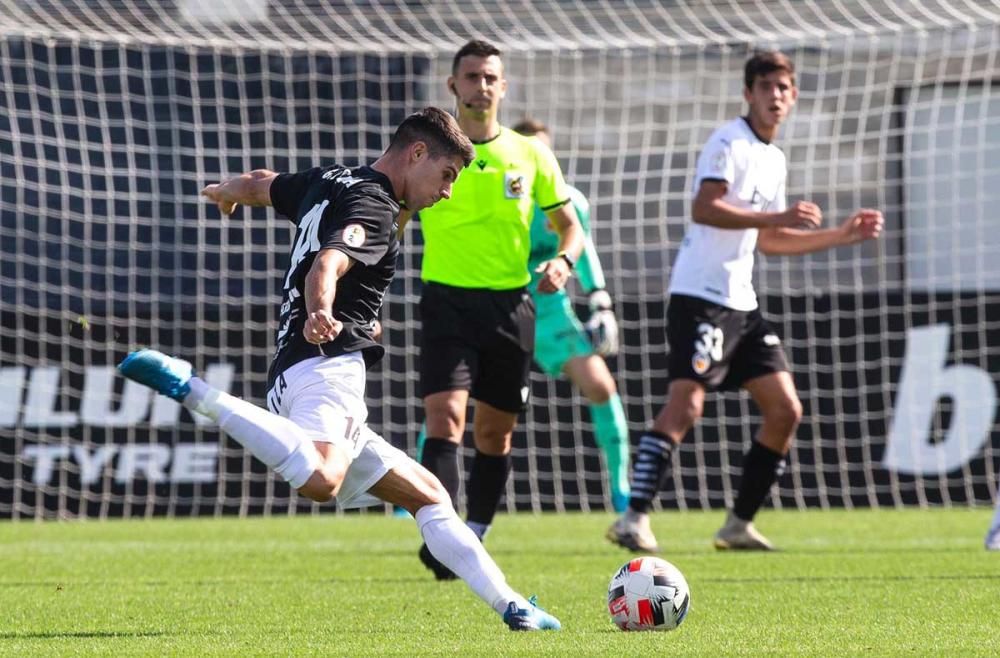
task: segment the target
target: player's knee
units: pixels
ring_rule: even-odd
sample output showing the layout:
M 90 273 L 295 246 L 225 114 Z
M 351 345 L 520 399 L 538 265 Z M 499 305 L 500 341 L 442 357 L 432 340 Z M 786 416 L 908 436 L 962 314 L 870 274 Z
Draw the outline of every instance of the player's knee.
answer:
M 426 420 L 428 435 L 438 437 L 461 437 L 465 426 L 465 407 L 449 400 L 445 402 L 440 401 L 426 407 Z
M 693 425 L 703 416 L 704 406 L 703 400 L 693 396 L 685 399 L 679 406 L 682 418 L 685 424 L 689 427 Z
M 318 468 L 303 487 L 299 489 L 299 493 L 316 502 L 325 503 L 336 497 L 339 492 L 346 474 L 346 465 L 337 461 L 329 461 Z
M 616 387 L 614 381 L 610 376 L 606 377 L 598 377 L 581 385 L 581 391 L 588 401 L 594 404 L 605 404 L 616 392 Z
M 767 419 L 777 427 L 785 431 L 789 434 L 793 433 L 801 421 L 803 413 L 803 409 L 800 400 L 796 397 L 789 397 L 771 406 L 767 413 Z

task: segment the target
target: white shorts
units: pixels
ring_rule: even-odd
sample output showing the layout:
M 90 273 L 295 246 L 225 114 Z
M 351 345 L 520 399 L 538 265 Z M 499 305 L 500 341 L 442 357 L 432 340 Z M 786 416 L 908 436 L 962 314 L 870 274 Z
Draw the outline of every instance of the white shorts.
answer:
M 343 508 L 362 507 L 377 504 L 382 501 L 366 492 L 395 466 L 409 457 L 368 428 L 365 423 L 368 414 L 364 399 L 366 376 L 365 362 L 359 352 L 333 357 L 314 357 L 295 364 L 279 375 L 273 388 L 266 395 L 269 410 L 294 422 L 314 441 L 339 444 L 350 454 L 351 461 L 337 497 L 337 504 Z

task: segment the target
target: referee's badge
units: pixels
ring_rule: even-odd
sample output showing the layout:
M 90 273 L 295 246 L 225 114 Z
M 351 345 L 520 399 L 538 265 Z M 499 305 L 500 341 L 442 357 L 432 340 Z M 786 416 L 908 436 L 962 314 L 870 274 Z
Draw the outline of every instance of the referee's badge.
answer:
M 366 240 L 366 234 L 362 225 L 355 223 L 345 227 L 343 231 L 343 241 L 349 246 L 357 248 L 363 245 Z
M 519 199 L 525 197 L 524 180 L 524 175 L 517 172 L 509 171 L 505 173 L 505 198 L 510 199 Z

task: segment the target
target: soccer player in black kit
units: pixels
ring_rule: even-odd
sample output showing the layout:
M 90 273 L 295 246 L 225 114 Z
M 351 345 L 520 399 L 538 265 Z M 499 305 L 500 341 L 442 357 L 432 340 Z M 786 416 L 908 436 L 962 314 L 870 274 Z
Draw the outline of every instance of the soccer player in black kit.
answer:
M 270 206 L 298 224 L 284 285 L 274 359 L 269 370 L 267 403 L 271 412 L 211 387 L 193 373 L 190 363 L 147 349 L 131 353 L 118 367 L 123 374 L 218 422 L 219 427 L 291 484 L 303 496 L 322 503 L 335 497 L 340 507 L 360 507 L 379 499 L 404 508 L 414 516 L 424 540 L 436 558 L 465 580 L 472 590 L 498 612 L 512 630 L 559 630 L 559 621 L 513 590 L 473 532 L 457 517 L 448 494 L 435 476 L 368 428 L 364 394 L 366 369 L 385 352 L 373 337 L 377 312 L 395 271 L 401 210 L 415 212 L 450 196 L 452 185 L 474 156 L 473 146 L 450 115 L 434 107 L 410 115 L 398 128 L 384 154 L 370 166 L 352 168 L 336 165 L 286 175 L 260 169 L 206 188 L 201 192 L 229 216 L 237 205 Z

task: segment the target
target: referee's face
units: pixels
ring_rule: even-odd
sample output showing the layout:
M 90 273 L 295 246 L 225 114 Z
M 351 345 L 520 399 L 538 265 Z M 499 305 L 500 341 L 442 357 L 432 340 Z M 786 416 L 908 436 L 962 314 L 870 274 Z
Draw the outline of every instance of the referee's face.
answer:
M 503 66 L 500 58 L 494 55 L 483 57 L 469 55 L 462 58 L 454 75 L 449 78 L 448 83 L 449 89 L 455 97 L 460 114 L 470 114 L 484 116 L 495 115 L 507 89 L 507 83 L 503 76 Z

